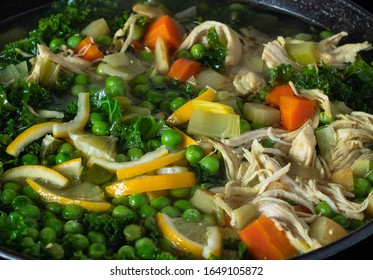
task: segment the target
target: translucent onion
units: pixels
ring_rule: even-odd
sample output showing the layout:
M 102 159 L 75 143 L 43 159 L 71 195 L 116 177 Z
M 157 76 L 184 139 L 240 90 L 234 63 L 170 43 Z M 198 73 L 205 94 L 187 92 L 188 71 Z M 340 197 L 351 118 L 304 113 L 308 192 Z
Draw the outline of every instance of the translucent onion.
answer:
M 213 70 L 209 68 L 207 68 L 203 70 L 195 77 L 197 87 L 202 89 L 208 86 L 216 90 L 222 89 L 223 87 L 227 85 L 227 78 L 224 76 Z

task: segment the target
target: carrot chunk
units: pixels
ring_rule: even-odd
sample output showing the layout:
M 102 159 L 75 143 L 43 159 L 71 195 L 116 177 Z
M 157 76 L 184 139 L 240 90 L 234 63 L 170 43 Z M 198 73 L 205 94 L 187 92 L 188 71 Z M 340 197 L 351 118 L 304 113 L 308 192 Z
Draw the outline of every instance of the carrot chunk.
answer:
M 196 61 L 190 59 L 184 58 L 178 58 L 180 59 L 175 60 L 170 69 L 168 73 L 168 76 L 174 79 L 176 79 L 182 82 L 184 82 L 199 71 L 202 68 L 202 64 Z
M 144 45 L 154 50 L 158 37 L 161 37 L 164 41 L 168 49 L 172 51 L 176 50 L 180 45 L 182 40 L 181 35 L 174 21 L 170 16 L 164 15 L 152 23 L 151 23 L 146 32 L 144 38 Z
M 82 58 L 89 61 L 93 61 L 103 57 L 104 55 L 100 50 L 97 44 L 96 44 L 91 36 L 88 36 L 82 40 L 74 50 L 75 53 L 77 54 Z
M 296 251 L 284 233 L 278 229 L 272 220 L 266 216 L 262 215 L 256 220 L 252 223 L 248 225 L 240 231 L 239 235 L 242 242 L 245 243 L 250 253 L 257 259 L 262 260 L 266 259 L 271 260 L 276 260 L 287 259 L 293 257 L 296 253 Z
M 279 104 L 280 111 L 282 124 L 284 128 L 291 131 L 295 130 L 299 128 L 308 120 L 313 116 L 314 110 L 316 105 L 315 101 L 300 97 L 293 95 L 295 96 L 281 96 Z
M 287 85 L 283 85 L 275 87 L 275 88 L 266 95 L 265 102 L 276 107 L 278 107 L 280 103 L 280 97 L 283 96 L 293 96 L 294 94 L 293 90 L 289 84 L 285 84 Z

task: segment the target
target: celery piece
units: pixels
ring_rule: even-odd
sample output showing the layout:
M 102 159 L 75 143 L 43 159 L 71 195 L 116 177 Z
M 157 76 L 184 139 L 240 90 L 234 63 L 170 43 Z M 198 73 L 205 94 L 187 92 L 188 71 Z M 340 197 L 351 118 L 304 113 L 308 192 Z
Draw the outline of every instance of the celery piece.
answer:
M 303 43 L 303 41 L 299 43 L 287 43 L 285 44 L 285 48 L 292 60 L 293 60 L 303 66 L 306 66 L 310 64 L 314 64 L 316 61 L 316 53 L 315 49 L 314 44 L 313 42 L 304 41 Z
M 55 83 L 58 78 L 59 73 L 60 69 L 60 65 L 50 60 L 48 56 L 47 56 L 43 58 L 42 59 L 40 70 L 40 74 L 38 79 L 40 84 L 46 87 L 50 87 L 51 86 Z
M 277 109 L 267 105 L 259 103 L 245 103 L 243 109 L 243 113 L 246 118 L 251 121 L 255 123 L 261 124 L 267 126 L 272 125 L 276 125 L 280 124 L 281 118 L 280 111 Z
M 202 136 L 221 138 L 219 139 L 234 137 L 240 135 L 240 120 L 239 115 L 233 114 L 224 114 L 210 111 L 206 111 L 201 109 L 196 108 L 193 112 L 188 125 L 187 130 L 188 134 L 197 135 L 204 135 Z
M 110 34 L 110 30 L 108 25 L 105 19 L 104 18 L 100 18 L 91 22 L 83 29 L 81 33 L 87 36 L 91 36 L 95 42 L 101 36 L 109 36 Z
M 353 172 L 354 178 L 366 177 L 368 173 L 372 170 L 373 170 L 373 163 L 371 160 L 367 159 L 359 159 L 355 160 L 351 167 Z
M 315 134 L 317 142 L 318 147 L 321 155 L 322 156 L 326 159 L 330 159 L 331 158 L 331 154 L 336 144 L 336 133 L 332 126 L 327 125 L 319 128 L 315 130 Z

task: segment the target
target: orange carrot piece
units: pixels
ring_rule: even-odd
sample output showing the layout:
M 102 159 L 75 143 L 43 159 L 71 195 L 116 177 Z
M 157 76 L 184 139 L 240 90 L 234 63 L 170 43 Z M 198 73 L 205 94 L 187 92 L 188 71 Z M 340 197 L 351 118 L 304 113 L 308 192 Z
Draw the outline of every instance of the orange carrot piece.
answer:
M 182 41 L 181 35 L 173 19 L 169 15 L 164 15 L 152 23 L 151 23 L 146 32 L 144 38 L 144 45 L 154 50 L 158 37 L 161 37 L 164 41 L 168 49 L 172 51 L 176 50 L 180 45 Z
M 314 111 L 316 103 L 315 101 L 300 97 L 293 95 L 295 96 L 280 96 L 280 104 L 279 106 L 281 115 L 281 119 L 283 127 L 288 130 L 291 131 L 295 130 L 299 128 L 308 120 L 313 116 Z
M 266 103 L 274 106 L 278 107 L 280 103 L 280 97 L 283 96 L 293 96 L 294 94 L 293 90 L 289 84 L 285 84 L 287 85 L 283 85 L 275 87 L 271 92 L 267 93 L 265 100 Z
M 104 55 L 100 50 L 97 44 L 96 44 L 91 36 L 88 36 L 82 40 L 74 50 L 74 52 L 80 56 L 82 58 L 89 61 L 93 61 L 103 57 Z
M 175 60 L 170 69 L 168 73 L 168 76 L 179 81 L 184 82 L 199 71 L 202 67 L 202 64 L 196 61 L 190 59 L 184 58 L 180 58 L 176 60 Z
M 262 260 L 266 259 L 271 260 L 276 260 L 287 259 L 293 257 L 296 253 L 296 251 L 284 233 L 278 229 L 272 220 L 266 216 L 262 215 L 256 220 L 252 223 L 248 225 L 243 229 L 239 233 L 241 241 L 245 243 L 250 253 L 257 259 Z

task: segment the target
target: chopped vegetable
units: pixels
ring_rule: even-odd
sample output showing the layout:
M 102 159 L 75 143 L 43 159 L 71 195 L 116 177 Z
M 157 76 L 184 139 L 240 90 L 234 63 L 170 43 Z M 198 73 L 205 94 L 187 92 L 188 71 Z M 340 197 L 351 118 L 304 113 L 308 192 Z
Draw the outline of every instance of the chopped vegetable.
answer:
M 80 57 L 89 61 L 93 62 L 100 59 L 104 57 L 104 55 L 100 50 L 97 44 L 96 44 L 91 36 L 88 36 L 82 40 L 75 49 L 74 52 Z
M 310 236 L 313 238 L 317 239 L 320 244 L 325 245 L 329 244 L 341 238 L 346 235 L 347 235 L 347 231 L 340 225 L 331 219 L 327 217 L 323 216 L 319 216 L 311 223 L 310 228 Z
M 257 259 L 263 260 L 265 259 L 272 260 L 276 260 L 287 259 L 296 255 L 296 251 L 289 241 L 285 234 L 277 228 L 273 221 L 269 218 L 263 215 L 262 215 L 252 223 L 248 225 L 240 231 L 240 237 L 241 241 L 245 243 L 250 253 Z
M 171 52 L 175 50 L 180 46 L 181 42 L 181 35 L 173 19 L 169 15 L 164 15 L 159 18 L 152 23 L 150 25 L 146 31 L 144 38 L 144 45 L 154 50 L 158 38 L 161 37 L 168 48 Z
M 283 85 L 275 87 L 273 90 L 268 93 L 267 94 L 265 98 L 265 102 L 269 104 L 274 106 L 279 107 L 280 103 L 280 97 L 283 96 L 294 96 L 294 92 L 290 85 L 288 84 L 284 85 Z
M 316 60 L 316 50 L 313 42 L 303 41 L 301 42 L 287 43 L 285 44 L 285 48 L 291 58 L 298 63 L 303 66 L 306 66 L 311 64 L 315 64 Z
M 248 103 L 244 103 L 243 112 L 244 116 L 249 120 L 255 123 L 266 126 L 273 125 L 279 125 L 281 121 L 280 111 L 276 108 L 263 104 L 259 103 L 255 103 L 247 102 Z
M 168 73 L 168 76 L 181 82 L 184 82 L 199 71 L 202 67 L 202 64 L 196 61 L 190 59 L 184 58 L 180 58 L 176 60 L 175 60 L 170 69 Z
M 281 119 L 283 127 L 288 130 L 295 130 L 299 128 L 308 120 L 312 118 L 314 111 L 316 103 L 314 101 L 299 97 L 295 96 L 281 96 L 280 99 L 280 106 L 279 106 L 281 114 Z

